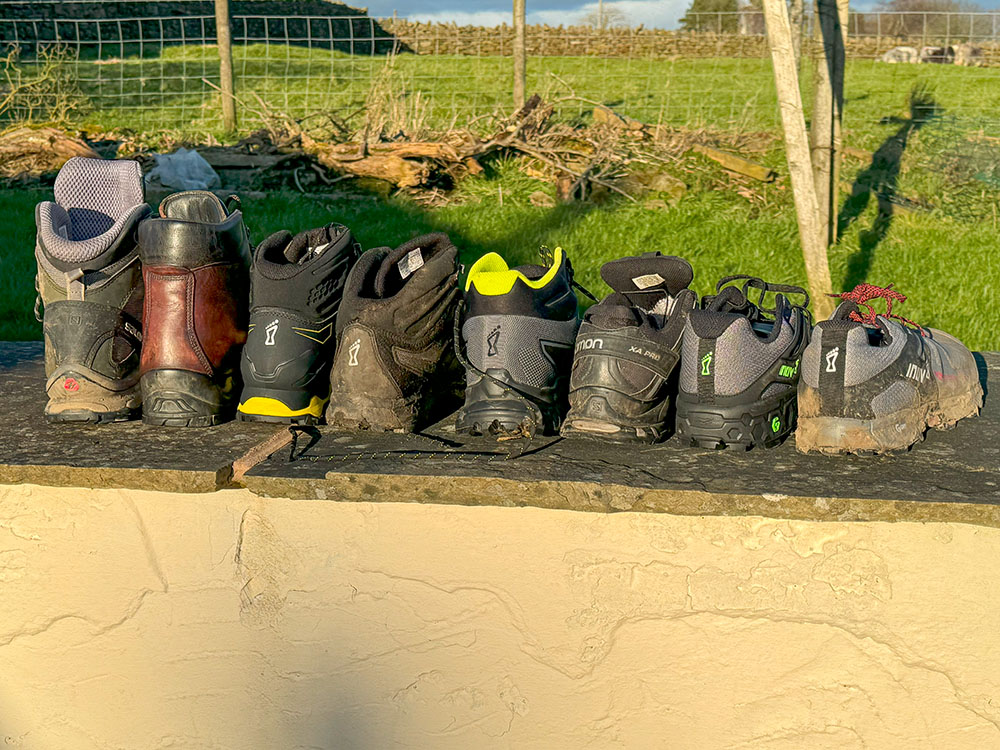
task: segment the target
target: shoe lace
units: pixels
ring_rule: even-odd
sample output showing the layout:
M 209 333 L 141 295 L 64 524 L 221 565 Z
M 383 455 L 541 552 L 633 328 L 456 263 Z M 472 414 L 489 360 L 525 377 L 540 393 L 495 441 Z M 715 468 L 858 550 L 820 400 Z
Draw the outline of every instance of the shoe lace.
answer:
M 915 328 L 922 333 L 924 329 L 918 324 L 897 314 L 892 313 L 892 306 L 894 302 L 906 302 L 907 296 L 893 289 L 892 283 L 883 288 L 878 286 L 866 283 L 860 283 L 851 291 L 828 295 L 832 297 L 850 301 L 860 306 L 867 308 L 865 312 L 851 311 L 848 316 L 853 321 L 874 326 L 878 325 L 877 318 L 879 314 L 869 302 L 875 299 L 884 299 L 886 304 L 886 311 L 883 317 L 896 319 Z

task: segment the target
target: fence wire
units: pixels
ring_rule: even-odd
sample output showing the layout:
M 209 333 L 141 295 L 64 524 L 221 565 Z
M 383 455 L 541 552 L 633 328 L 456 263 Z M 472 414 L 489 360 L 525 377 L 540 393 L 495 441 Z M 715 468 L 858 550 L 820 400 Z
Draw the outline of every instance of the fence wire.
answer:
M 373 105 L 406 108 L 409 121 L 428 129 L 441 129 L 512 106 L 512 28 L 432 24 L 358 16 L 237 14 L 231 19 L 237 96 L 249 106 L 239 108 L 241 130 L 251 130 L 259 121 L 259 102 L 297 119 L 320 111 L 347 117 Z M 137 12 L 127 18 L 87 17 L 86 2 L 76 1 L 74 17 L 60 17 L 56 2 L 6 6 L 0 22 L 0 50 L 8 56 L 0 84 L 0 121 L 59 115 L 100 127 L 211 132 L 221 129 L 218 58 L 214 15 L 205 13 L 206 3 L 175 4 L 175 15 L 163 15 L 161 3 L 120 3 Z M 542 93 L 568 118 L 582 114 L 599 102 L 645 122 L 720 129 L 775 130 L 779 123 L 767 42 L 759 12 L 687 14 L 680 30 L 528 26 L 528 91 Z M 850 16 L 847 52 L 845 127 L 865 127 L 874 119 L 897 116 L 915 85 L 933 91 L 939 112 L 964 130 L 1000 137 L 1000 13 L 855 13 Z M 806 13 L 798 26 L 802 41 L 802 81 L 807 90 L 814 50 L 812 20 Z

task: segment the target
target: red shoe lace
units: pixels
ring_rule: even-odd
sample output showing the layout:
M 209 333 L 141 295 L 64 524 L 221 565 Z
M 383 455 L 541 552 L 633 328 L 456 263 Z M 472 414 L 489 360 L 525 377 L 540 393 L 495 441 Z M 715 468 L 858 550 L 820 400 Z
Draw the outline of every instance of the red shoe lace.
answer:
M 906 301 L 907 297 L 901 293 L 893 289 L 893 283 L 884 288 L 866 283 L 860 283 L 852 291 L 829 295 L 832 297 L 851 301 L 868 309 L 864 312 L 853 311 L 849 314 L 850 320 L 876 326 L 878 314 L 869 302 L 875 299 L 884 299 L 886 303 L 886 311 L 883 316 L 889 318 L 894 318 L 917 329 L 922 332 L 922 327 L 915 323 L 899 315 L 891 313 L 893 302 L 897 301 L 901 303 Z

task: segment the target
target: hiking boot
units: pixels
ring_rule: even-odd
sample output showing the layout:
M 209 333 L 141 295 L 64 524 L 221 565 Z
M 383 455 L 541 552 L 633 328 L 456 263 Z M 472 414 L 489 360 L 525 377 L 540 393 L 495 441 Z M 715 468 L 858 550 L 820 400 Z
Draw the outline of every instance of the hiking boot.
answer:
M 385 246 L 365 251 L 348 276 L 336 324 L 338 342 L 331 375 L 331 398 L 326 414 L 328 424 L 347 429 L 367 429 L 379 431 L 412 431 L 434 420 L 456 398 L 459 373 L 451 347 L 451 330 L 457 298 L 457 249 L 445 233 L 421 235 L 393 250 Z
M 682 439 L 694 445 L 710 448 L 738 447 L 747 450 L 754 446 L 771 447 L 783 441 L 794 429 L 796 417 L 796 393 L 802 353 L 809 341 L 808 294 L 799 287 L 767 283 L 757 278 L 740 275 L 722 279 L 717 286 L 717 294 L 703 299 L 701 309 L 691 312 L 683 333 L 676 429 Z M 775 308 L 764 308 L 764 299 L 767 293 L 775 293 Z M 760 298 L 756 304 L 747 299 L 751 288 L 758 290 Z M 786 294 L 798 295 L 804 300 L 799 306 L 790 303 Z M 736 280 L 745 280 L 742 289 L 726 285 Z
M 251 271 L 251 301 L 248 337 L 240 359 L 243 389 L 237 415 L 240 420 L 304 424 L 314 424 L 320 420 L 329 397 L 331 368 L 335 344 L 335 322 L 348 272 L 360 256 L 360 246 L 346 227 L 335 223 L 293 236 L 287 230 L 276 233 L 264 240 L 256 250 Z
M 456 430 L 474 435 L 532 436 L 538 432 L 557 433 L 567 408 L 567 389 L 574 342 L 579 326 L 571 265 L 560 248 L 556 248 L 548 266 L 526 265 L 510 269 L 502 257 L 495 253 L 484 255 L 470 268 L 465 287 L 465 315 L 461 327 L 461 337 L 456 345 L 466 369 L 465 403 L 457 417 Z
M 664 438 L 671 395 L 676 393 L 676 377 L 671 377 L 680 356 L 680 341 L 688 314 L 699 302 L 695 292 L 687 288 L 694 276 L 690 264 L 681 258 L 648 253 L 638 257 L 623 258 L 603 264 L 600 276 L 615 291 L 585 313 L 576 341 L 575 354 L 569 386 L 569 411 L 561 430 L 562 435 L 591 435 L 617 441 L 652 443 Z
M 904 450 L 923 438 L 927 426 L 949 430 L 961 419 L 977 415 L 982 404 L 983 394 L 976 363 L 970 351 L 957 339 L 944 332 L 918 327 L 892 312 L 892 301 L 905 301 L 906 297 L 892 289 L 860 284 L 852 292 L 836 295 L 844 300 L 829 320 L 818 323 L 802 360 L 802 376 L 798 387 L 799 425 L 796 434 L 796 447 L 802 452 L 843 453 L 881 453 Z M 886 314 L 876 314 L 869 302 L 878 298 L 886 299 Z
M 51 422 L 107 422 L 125 420 L 137 416 L 140 407 L 139 368 L 142 333 L 143 282 L 136 240 L 136 226 L 151 210 L 145 202 L 140 164 L 132 160 L 108 161 L 73 156 L 61 169 L 54 183 L 55 202 L 41 202 L 36 208 L 37 239 L 35 253 L 37 264 L 36 289 L 44 310 L 43 324 L 48 401 L 44 413 Z
M 239 353 L 247 333 L 250 243 L 240 210 L 232 210 L 210 191 L 187 191 L 170 195 L 160 203 L 159 217 L 145 220 L 138 231 L 146 293 L 143 315 L 145 338 L 141 361 L 141 381 L 144 423 L 166 426 L 210 426 L 232 418 L 239 392 Z

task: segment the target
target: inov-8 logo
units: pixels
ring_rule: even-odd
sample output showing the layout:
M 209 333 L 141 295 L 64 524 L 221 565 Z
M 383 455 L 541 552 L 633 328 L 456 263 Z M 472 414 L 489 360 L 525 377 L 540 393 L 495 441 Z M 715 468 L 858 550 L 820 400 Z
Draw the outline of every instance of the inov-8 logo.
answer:
M 930 379 L 929 370 L 921 367 L 914 363 L 910 363 L 907 369 L 906 376 L 919 382 L 922 383 Z
M 830 373 L 837 372 L 837 368 L 836 364 L 840 352 L 839 347 L 835 347 L 828 352 L 825 356 L 826 362 L 826 372 Z

